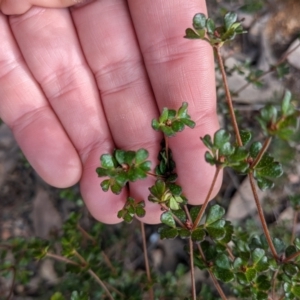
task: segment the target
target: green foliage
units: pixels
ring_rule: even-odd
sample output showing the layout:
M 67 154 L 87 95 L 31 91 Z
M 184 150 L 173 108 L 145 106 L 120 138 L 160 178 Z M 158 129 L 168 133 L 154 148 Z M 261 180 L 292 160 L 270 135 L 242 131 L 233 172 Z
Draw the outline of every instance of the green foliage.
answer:
M 144 217 L 146 212 L 145 211 L 144 206 L 145 208 L 145 201 L 136 202 L 132 197 L 128 197 L 126 202 L 122 210 L 118 211 L 117 217 L 122 218 L 125 222 L 130 223 L 131 223 L 135 215 L 136 216 L 141 218 Z
M 245 33 L 241 24 L 237 18 L 237 14 L 233 12 L 228 12 L 224 17 L 223 21 L 223 25 L 217 27 L 212 19 L 206 17 L 203 13 L 199 13 L 194 16 L 193 21 L 193 29 L 191 28 L 186 29 L 186 35 L 183 37 L 190 39 L 200 39 L 204 40 L 208 42 L 213 46 L 222 46 L 226 42 L 233 40 L 237 34 L 241 34 Z
M 164 108 L 158 120 L 157 119 L 153 119 L 152 124 L 152 128 L 157 131 L 162 131 L 166 136 L 170 137 L 175 136 L 176 133 L 180 132 L 187 126 L 191 128 L 194 128 L 195 124 L 195 122 L 191 120 L 191 119 L 187 112 L 188 103 L 184 102 L 180 108 L 177 111 L 172 109 Z
M 101 163 L 101 167 L 97 167 L 96 171 L 99 177 L 108 177 L 110 178 L 101 182 L 101 187 L 103 191 L 107 191 L 110 189 L 115 194 L 119 194 L 124 186 L 129 182 L 133 182 L 147 177 L 147 173 L 151 170 L 151 162 L 146 160 L 148 157 L 148 151 L 144 149 L 140 149 L 137 151 L 133 151 L 115 150 L 113 155 L 107 154 L 103 154 L 100 159 Z
M 266 136 L 275 136 L 279 138 L 285 140 L 290 140 L 294 133 L 298 129 L 298 125 L 299 112 L 295 108 L 291 100 L 291 93 L 288 91 L 286 91 L 280 109 L 275 106 L 270 104 L 261 109 L 260 114 L 261 115 L 257 118 Z
M 214 136 L 213 141 L 209 135 L 205 135 L 201 140 L 210 151 L 205 153 L 205 160 L 212 165 L 216 165 L 222 168 L 226 167 L 230 167 L 237 171 L 241 173 L 247 173 L 249 166 L 247 159 L 249 155 L 248 151 L 243 147 L 237 146 L 230 142 L 231 136 L 228 132 L 223 129 L 221 129 L 216 132 Z M 251 132 L 244 132 L 244 141 L 251 139 Z

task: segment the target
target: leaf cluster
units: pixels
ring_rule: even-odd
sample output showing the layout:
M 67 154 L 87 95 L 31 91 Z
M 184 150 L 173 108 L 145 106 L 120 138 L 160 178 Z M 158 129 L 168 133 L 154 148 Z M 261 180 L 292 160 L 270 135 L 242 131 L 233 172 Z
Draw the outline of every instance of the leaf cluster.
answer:
M 238 20 L 237 14 L 233 12 L 228 12 L 224 17 L 223 21 L 223 25 L 217 27 L 212 19 L 208 18 L 202 13 L 198 13 L 194 16 L 193 21 L 193 29 L 191 28 L 186 29 L 186 35 L 183 37 L 190 39 L 201 39 L 206 41 L 213 46 L 222 46 L 226 42 L 233 40 L 237 34 L 242 34 L 246 32 L 243 28 L 241 24 Z
M 176 135 L 176 133 L 183 131 L 186 125 L 187 126 L 191 128 L 194 128 L 195 124 L 195 122 L 191 120 L 190 116 L 187 112 L 188 103 L 187 102 L 183 102 L 182 106 L 176 111 L 176 110 L 165 108 L 163 108 L 162 112 L 159 118 L 157 119 L 153 119 L 152 123 L 152 127 L 154 130 L 163 132 L 167 137 L 171 137 Z
M 299 126 L 299 113 L 296 109 L 292 102 L 292 97 L 291 92 L 287 90 L 284 95 L 282 103 L 280 108 L 279 108 L 272 104 L 268 104 L 260 110 L 260 114 L 257 119 L 263 131 L 266 136 L 275 136 L 281 139 L 286 140 L 290 140 Z
M 113 155 L 109 154 L 104 154 L 100 157 L 101 167 L 97 167 L 96 171 L 99 177 L 108 177 L 110 178 L 101 182 L 101 187 L 103 191 L 107 191 L 110 189 L 115 194 L 120 194 L 123 187 L 129 182 L 133 182 L 147 177 L 147 173 L 151 170 L 151 162 L 146 160 L 149 156 L 148 151 L 144 149 L 140 149 L 136 151 L 126 151 L 118 149 L 114 151 Z
M 135 216 L 140 217 L 144 217 L 146 213 L 144 208 L 145 206 L 145 201 L 136 202 L 134 198 L 130 197 L 128 197 L 126 202 L 123 208 L 117 213 L 118 218 L 122 218 L 125 222 L 129 223 L 133 222 L 132 221 Z

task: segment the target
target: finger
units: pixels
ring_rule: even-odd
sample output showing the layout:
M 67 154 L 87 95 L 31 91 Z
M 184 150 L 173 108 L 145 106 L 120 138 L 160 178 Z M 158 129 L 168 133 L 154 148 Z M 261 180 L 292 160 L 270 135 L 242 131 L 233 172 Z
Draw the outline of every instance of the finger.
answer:
M 80 45 L 68 10 L 62 10 L 34 8 L 24 15 L 11 18 L 11 26 L 23 55 L 33 75 L 45 94 L 52 107 L 79 154 L 84 168 L 82 176 L 82 182 L 86 182 L 87 187 L 83 196 L 91 213 L 98 219 L 106 223 L 115 223 L 120 221 L 117 217 L 117 211 L 121 209 L 125 200 L 125 193 L 120 197 L 110 194 L 104 194 L 100 187 L 100 181 L 95 171 L 99 163 L 100 153 L 111 153 L 114 147 L 113 143 L 100 102 L 98 91 L 94 78 L 82 54 Z
M 79 3 L 83 3 L 85 1 L 83 0 L 21 0 L 23 1 L 17 0 L 0 0 L 0 9 L 4 14 L 11 15 L 22 14 L 28 11 L 32 6 L 36 6 L 52 8 L 59 8 L 68 7 Z
M 150 154 L 149 158 L 153 163 L 153 167 L 156 162 L 159 144 L 162 137 L 151 128 L 151 120 L 157 116 L 158 112 L 139 49 L 133 29 L 126 2 L 122 0 L 104 0 L 93 2 L 79 9 L 73 9 L 73 17 L 85 56 L 89 65 L 95 76 L 100 93 L 103 106 L 116 147 L 128 150 L 136 150 L 140 148 L 147 148 Z M 130 185 L 130 193 L 137 201 L 146 200 L 149 194 L 148 187 L 153 185 L 154 179 L 149 178 Z M 161 212 L 159 206 L 147 202 L 146 207 L 147 212 L 143 221 L 150 223 L 155 223 L 159 222 Z M 81 183 L 81 188 L 84 195 L 91 189 L 89 182 L 84 179 Z M 94 205 L 95 198 L 86 197 L 90 206 Z M 89 178 L 88 171 L 84 170 L 85 178 Z M 93 192 L 97 195 L 97 186 Z
M 47 182 L 58 187 L 66 187 L 74 184 L 79 180 L 81 173 L 81 163 L 75 149 L 69 139 L 45 98 L 43 93 L 38 85 L 33 78 L 25 63 L 8 26 L 7 18 L 0 13 L 0 38 L 1 42 L 0 53 L 0 116 L 3 120 L 12 130 L 17 141 L 30 163 Z
M 143 1 L 135 0 L 129 0 L 128 2 L 148 73 L 156 98 L 159 107 L 179 108 L 184 101 L 189 102 L 189 112 L 197 125 L 194 130 L 187 129 L 170 140 L 170 145 L 176 161 L 179 180 L 183 187 L 184 192 L 191 203 L 195 204 L 203 202 L 213 178 L 215 169 L 204 161 L 205 148 L 198 138 L 207 134 L 213 134 L 218 128 L 215 98 L 214 64 L 212 50 L 208 43 L 201 41 L 192 41 L 183 39 L 185 29 L 191 25 L 193 15 L 198 12 L 206 12 L 205 1 L 195 0 L 191 1 L 179 0 L 175 5 L 173 1 L 147 0 Z M 220 179 L 214 191 L 218 190 L 220 183 Z

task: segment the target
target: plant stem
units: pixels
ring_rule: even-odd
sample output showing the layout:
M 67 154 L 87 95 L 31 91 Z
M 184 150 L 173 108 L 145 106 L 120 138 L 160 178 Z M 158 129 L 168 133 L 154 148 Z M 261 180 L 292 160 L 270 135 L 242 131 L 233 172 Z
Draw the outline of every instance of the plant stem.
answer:
M 145 264 L 146 271 L 148 283 L 149 283 L 149 298 L 150 300 L 154 300 L 154 292 L 153 288 L 151 275 L 150 268 L 149 264 L 147 247 L 146 240 L 145 228 L 144 223 L 140 222 L 141 227 L 142 239 L 143 245 L 143 249 Z
M 110 298 L 108 299 L 114 300 L 113 296 L 111 294 L 103 282 L 92 269 L 89 269 L 87 272 L 92 276 L 105 291 L 106 292 L 108 297 Z
M 219 166 L 217 166 L 215 172 L 211 185 L 205 200 L 201 207 L 201 208 L 197 216 L 193 225 L 192 230 L 194 230 L 198 225 L 201 220 L 202 217 L 207 207 L 209 201 L 211 197 L 212 192 L 216 182 L 221 169 Z
M 272 140 L 272 137 L 268 137 L 265 141 L 262 147 L 257 156 L 251 165 L 251 168 L 254 169 L 258 164 L 265 153 L 269 147 L 270 144 Z
M 283 263 L 285 263 L 294 259 L 300 255 L 300 251 L 297 252 L 291 255 L 283 260 Z
M 214 285 L 217 290 L 219 294 L 222 299 L 223 300 L 227 300 L 227 298 L 222 289 L 219 283 L 211 270 L 208 268 L 207 270 L 209 273 Z M 197 244 L 198 249 L 201 257 L 203 261 L 207 264 L 207 262 L 204 254 L 200 245 L 201 244 Z
M 103 256 L 104 260 L 107 265 L 111 270 L 114 274 L 115 275 L 117 275 L 117 271 L 112 264 L 109 258 L 104 251 L 101 251 L 101 255 Z
M 291 239 L 291 243 L 292 243 L 295 237 L 296 229 L 296 228 L 298 217 L 299 212 L 298 211 L 294 211 L 293 222 L 292 230 Z
M 80 267 L 80 264 L 62 256 L 47 252 L 45 256 L 51 258 L 52 258 L 59 261 L 70 264 Z
M 86 239 L 91 240 L 94 245 L 96 245 L 97 242 L 96 242 L 95 238 L 88 233 L 85 229 L 83 229 L 81 225 L 77 223 L 77 227 L 81 232 Z
M 220 46 L 218 45 L 214 47 L 218 62 L 221 71 L 226 97 L 228 107 L 231 118 L 232 123 L 235 133 L 238 145 L 243 147 L 243 145 L 239 131 L 239 129 L 235 115 L 231 95 L 229 88 L 223 60 L 220 51 Z
M 16 270 L 14 266 L 10 266 L 3 269 L 0 269 L 0 273 L 1 272 L 8 270 L 11 270 L 13 274 L 13 277 L 9 292 L 8 297 L 7 295 L 6 300 L 10 300 L 13 294 L 14 287 L 16 275 Z
M 296 50 L 300 47 L 300 44 L 297 45 L 297 46 L 292 49 L 288 52 L 283 55 L 277 62 L 277 63 L 269 68 L 270 69 L 266 71 L 256 78 L 258 80 L 259 80 L 264 77 L 268 74 L 269 74 L 276 70 L 276 68 L 286 60 L 290 54 Z M 234 94 L 238 94 L 248 87 L 251 83 L 252 82 L 247 82 L 246 84 L 241 87 L 236 91 L 235 90 Z
M 196 300 L 196 286 L 195 279 L 194 262 L 193 244 L 193 242 L 190 236 L 189 238 L 189 242 L 190 258 L 190 264 L 191 276 L 192 294 L 192 300 Z
M 262 208 L 258 197 L 254 180 L 253 173 L 249 173 L 248 176 L 249 178 L 252 191 L 255 201 L 257 209 L 259 216 L 263 229 L 265 236 L 267 240 L 268 244 L 273 256 L 276 260 L 278 260 L 278 256 L 270 235 L 266 222 Z
M 115 299 L 113 297 L 103 282 L 92 269 L 89 269 L 87 272 L 94 278 L 105 291 L 110 299 L 113 300 Z M 62 256 L 50 253 L 47 253 L 46 256 L 54 259 L 60 261 L 70 264 L 75 265 L 79 267 L 83 267 L 80 264 Z M 74 255 L 75 255 L 82 261 L 85 266 L 88 264 L 81 255 L 78 254 L 76 250 L 74 251 Z M 76 251 L 77 254 L 75 254 Z

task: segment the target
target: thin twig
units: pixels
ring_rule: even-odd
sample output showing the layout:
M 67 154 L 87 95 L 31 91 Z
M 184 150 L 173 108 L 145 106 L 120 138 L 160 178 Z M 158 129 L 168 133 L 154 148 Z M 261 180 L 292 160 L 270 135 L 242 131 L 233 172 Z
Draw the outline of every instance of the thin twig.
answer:
M 104 260 L 107 265 L 111 270 L 114 274 L 115 275 L 117 275 L 117 271 L 112 264 L 109 258 L 104 251 L 101 251 L 101 255 L 103 256 Z
M 89 269 L 87 272 L 93 277 L 100 286 L 104 289 L 106 293 L 109 298 L 109 299 L 114 300 L 114 299 L 110 292 L 107 288 L 105 284 L 104 283 L 92 269 Z
M 265 141 L 257 156 L 251 165 L 251 168 L 254 169 L 258 164 L 261 160 L 263 156 L 269 147 L 272 140 L 272 137 L 269 136 Z
M 295 237 L 296 231 L 296 227 L 299 213 L 298 211 L 294 211 L 293 222 L 292 230 L 291 239 L 291 243 L 293 242 Z
M 231 120 L 235 133 L 238 145 L 243 147 L 243 145 L 239 131 L 239 129 L 235 115 L 232 100 L 228 83 L 225 69 L 222 57 L 220 51 L 220 46 L 215 46 L 217 47 L 214 47 L 218 62 L 222 76 L 227 103 L 229 109 L 230 117 L 231 115 Z
M 232 262 L 233 260 L 234 262 L 235 257 L 232 252 L 231 248 L 227 245 L 226 244 L 226 249 L 229 256 Z
M 51 253 L 47 252 L 45 256 L 51 258 L 55 259 L 55 260 L 70 264 L 80 267 L 81 267 L 79 263 L 73 261 L 65 257 Z
M 189 236 L 189 241 L 190 259 L 190 264 L 191 276 L 192 294 L 192 300 L 196 300 L 196 287 L 195 278 L 194 261 L 193 243 L 191 236 L 190 238 Z
M 207 207 L 209 201 L 211 197 L 212 192 L 216 182 L 221 169 L 221 168 L 217 166 L 215 172 L 211 185 L 205 200 L 201 207 L 201 208 L 197 216 L 193 225 L 193 230 L 197 227 Z
M 219 294 L 222 299 L 223 300 L 227 300 L 227 298 L 222 289 L 218 281 L 212 271 L 208 268 L 207 271 L 208 271 L 211 278 L 215 287 L 217 290 Z M 201 244 L 197 244 L 198 249 L 201 257 L 203 261 L 207 264 L 206 258 L 200 245 Z
M 0 269 L 0 272 L 11 270 L 13 274 L 12 282 L 10 288 L 8 296 L 7 295 L 6 300 L 10 300 L 11 296 L 12 298 L 14 287 L 16 275 L 16 270 L 14 266 L 10 266 L 3 269 Z
M 153 288 L 151 275 L 149 263 L 148 256 L 147 246 L 146 239 L 145 228 L 144 223 L 140 222 L 141 227 L 142 239 L 143 245 L 143 249 L 145 264 L 146 271 L 148 283 L 149 285 L 149 298 L 150 300 L 154 300 L 154 292 Z
M 275 71 L 277 67 L 281 64 L 287 59 L 290 54 L 297 50 L 300 46 L 300 44 L 297 45 L 297 46 L 292 49 L 288 52 L 283 55 L 277 62 L 277 63 L 269 68 L 270 69 L 264 72 L 259 76 L 255 79 L 259 80 L 266 76 L 267 75 Z M 249 86 L 253 82 L 248 82 L 245 84 L 236 91 L 234 92 L 233 93 L 237 95 Z
M 249 173 L 248 175 L 252 191 L 255 201 L 257 209 L 259 216 L 263 229 L 265 235 L 270 249 L 274 258 L 277 260 L 278 260 L 278 256 L 270 235 L 266 222 L 262 208 L 257 194 L 256 187 L 254 181 L 253 173 Z
M 80 267 L 82 267 L 83 266 L 78 263 L 73 261 L 65 257 L 51 253 L 47 253 L 46 256 L 62 262 L 74 265 Z M 114 299 L 109 291 L 103 282 L 93 270 L 89 269 L 87 272 L 94 278 L 105 291 L 110 299 L 113 300 L 115 300 Z M 88 264 L 83 258 L 82 256 L 78 254 L 76 250 L 75 250 L 74 254 L 77 253 L 76 256 L 81 259 L 85 267 Z
M 77 230 L 78 228 L 80 232 L 81 230 L 82 235 L 87 239 L 92 241 L 94 245 L 97 243 L 96 239 L 92 236 L 84 229 L 83 229 L 81 225 L 77 223 Z
M 300 255 L 300 251 L 297 252 L 291 255 L 283 260 L 283 263 L 285 263 L 294 259 Z
M 276 281 L 279 270 L 278 268 L 274 273 L 272 280 L 273 284 L 272 282 L 272 290 L 271 295 L 272 293 L 272 298 L 275 299 L 275 294 L 276 290 L 275 292 L 276 286 Z

